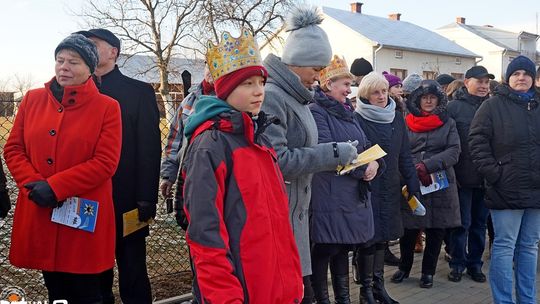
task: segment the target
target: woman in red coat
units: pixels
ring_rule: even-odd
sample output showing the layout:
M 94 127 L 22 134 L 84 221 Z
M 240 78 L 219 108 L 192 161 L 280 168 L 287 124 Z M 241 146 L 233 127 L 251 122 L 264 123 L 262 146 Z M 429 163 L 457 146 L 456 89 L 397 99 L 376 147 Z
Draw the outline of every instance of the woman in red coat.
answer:
M 4 149 L 4 155 L 8 167 L 20 191 L 15 210 L 10 252 L 10 262 L 17 267 L 42 270 L 45 283 L 49 293 L 49 302 L 58 299 L 66 299 L 70 303 L 101 303 L 99 273 L 112 268 L 114 264 L 115 230 L 111 180 L 118 164 L 121 146 L 121 122 L 119 105 L 115 100 L 99 93 L 91 77 L 98 63 L 98 54 L 94 43 L 80 34 L 72 34 L 62 41 L 55 50 L 55 77 L 42 88 L 29 91 L 22 101 L 11 132 Z M 70 197 L 78 197 L 98 202 L 96 213 L 97 217 L 94 231 L 90 232 L 50 221 L 53 210 Z

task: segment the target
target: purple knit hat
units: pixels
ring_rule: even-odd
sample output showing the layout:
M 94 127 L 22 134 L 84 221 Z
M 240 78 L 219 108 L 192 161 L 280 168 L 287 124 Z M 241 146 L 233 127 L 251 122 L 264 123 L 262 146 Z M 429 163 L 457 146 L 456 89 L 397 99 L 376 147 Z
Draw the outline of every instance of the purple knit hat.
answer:
M 389 83 L 389 88 L 390 88 L 396 85 L 402 85 L 402 80 L 398 77 L 397 76 L 387 72 L 388 71 L 385 71 L 382 73 L 383 75 Z

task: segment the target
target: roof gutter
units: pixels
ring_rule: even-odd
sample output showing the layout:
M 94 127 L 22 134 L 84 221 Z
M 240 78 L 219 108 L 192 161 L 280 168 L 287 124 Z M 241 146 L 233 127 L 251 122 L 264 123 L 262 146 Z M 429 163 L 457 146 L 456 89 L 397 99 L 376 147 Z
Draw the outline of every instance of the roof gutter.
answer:
M 501 78 L 504 79 L 505 72 L 502 71 L 505 71 L 504 60 L 505 57 L 508 51 L 507 49 L 504 49 L 502 53 L 501 60 L 502 58 L 501 63 Z
M 377 68 L 377 54 L 384 46 L 383 44 L 379 44 L 379 47 L 374 51 L 373 56 L 373 68 L 375 72 Z
M 482 61 L 485 59 L 482 57 L 478 57 L 476 58 L 480 58 L 480 59 L 476 61 L 475 59 L 475 65 L 477 65 Z

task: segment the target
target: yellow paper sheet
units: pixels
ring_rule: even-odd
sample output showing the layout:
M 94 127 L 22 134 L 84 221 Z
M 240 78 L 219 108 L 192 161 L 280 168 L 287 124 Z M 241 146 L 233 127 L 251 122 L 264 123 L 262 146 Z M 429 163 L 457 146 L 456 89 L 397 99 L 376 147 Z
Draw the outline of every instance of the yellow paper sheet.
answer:
M 140 222 L 138 218 L 139 214 L 138 209 L 134 209 L 132 210 L 124 213 L 123 216 L 123 235 L 124 237 L 140 229 L 149 225 L 154 220 L 150 219 L 149 221 L 145 222 Z
M 357 168 L 370 162 L 378 159 L 384 157 L 387 153 L 377 144 L 359 154 L 357 158 L 355 163 L 344 166 L 338 166 L 337 171 L 338 175 L 343 175 Z

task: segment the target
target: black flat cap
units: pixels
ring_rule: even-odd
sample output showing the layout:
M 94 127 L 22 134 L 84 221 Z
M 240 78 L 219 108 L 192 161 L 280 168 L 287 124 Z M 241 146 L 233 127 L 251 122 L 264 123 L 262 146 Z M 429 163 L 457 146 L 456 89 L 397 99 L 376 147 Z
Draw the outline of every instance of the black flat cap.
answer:
M 97 38 L 105 41 L 112 46 L 118 49 L 118 53 L 120 53 L 121 47 L 121 43 L 119 39 L 113 33 L 106 29 L 99 28 L 97 29 L 91 29 L 87 31 L 80 31 L 76 33 L 81 34 L 88 38 L 92 37 L 96 37 Z
M 473 78 L 479 79 L 484 77 L 488 77 L 489 79 L 493 79 L 496 77 L 492 74 L 488 73 L 487 69 L 485 67 L 481 66 L 473 66 L 473 67 L 466 71 L 465 77 L 466 79 Z

